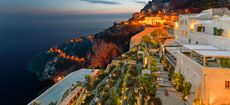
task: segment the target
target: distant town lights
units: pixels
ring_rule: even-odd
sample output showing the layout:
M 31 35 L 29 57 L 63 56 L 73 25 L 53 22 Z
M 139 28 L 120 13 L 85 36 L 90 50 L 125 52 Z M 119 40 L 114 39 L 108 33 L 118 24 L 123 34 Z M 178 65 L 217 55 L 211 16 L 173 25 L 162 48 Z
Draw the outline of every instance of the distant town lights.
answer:
M 63 77 L 58 77 L 58 81 L 60 81 L 62 78 Z

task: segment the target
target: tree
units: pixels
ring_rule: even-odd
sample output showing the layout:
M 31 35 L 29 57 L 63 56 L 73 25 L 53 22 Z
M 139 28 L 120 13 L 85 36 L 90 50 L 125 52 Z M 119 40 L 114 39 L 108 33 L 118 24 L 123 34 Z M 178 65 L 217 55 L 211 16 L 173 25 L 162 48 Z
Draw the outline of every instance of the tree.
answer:
M 150 61 L 151 69 L 154 73 L 155 72 L 159 70 L 158 66 L 157 68 L 157 63 L 154 57 L 152 56 L 149 57 Z
M 151 47 L 150 46 L 151 41 L 151 37 L 149 36 L 143 36 L 142 38 L 142 42 L 144 42 L 145 43 L 147 48 Z
M 157 87 L 156 77 L 154 75 L 150 74 L 146 74 L 139 77 L 139 83 L 140 87 L 142 87 L 144 93 L 148 94 L 149 95 L 155 95 L 155 94 Z
M 155 30 L 151 33 L 151 37 L 153 38 L 152 43 L 159 44 L 160 43 L 164 43 L 165 41 L 165 39 L 161 37 L 165 37 L 169 35 L 168 34 L 163 28 L 159 28 Z
M 87 90 L 91 90 L 92 89 L 92 85 L 93 85 L 90 78 L 90 75 L 85 75 L 85 79 L 87 83 L 86 84 Z
M 88 83 L 90 80 L 90 75 L 85 75 L 85 79 Z

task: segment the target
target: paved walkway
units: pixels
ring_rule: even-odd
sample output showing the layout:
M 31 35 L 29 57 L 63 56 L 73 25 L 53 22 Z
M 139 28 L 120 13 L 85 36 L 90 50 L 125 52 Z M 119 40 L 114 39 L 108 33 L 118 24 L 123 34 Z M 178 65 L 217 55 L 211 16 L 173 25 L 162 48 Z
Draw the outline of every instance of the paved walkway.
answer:
M 182 99 L 182 94 L 176 91 L 176 90 L 172 85 L 171 81 L 168 80 L 168 72 L 165 72 L 163 69 L 163 68 L 162 64 L 158 63 L 158 67 L 160 67 L 160 74 L 158 78 L 158 82 L 160 86 L 157 91 L 156 93 L 156 97 L 159 97 L 161 99 L 162 105 L 185 105 L 185 103 Z M 166 90 L 168 94 L 166 96 Z

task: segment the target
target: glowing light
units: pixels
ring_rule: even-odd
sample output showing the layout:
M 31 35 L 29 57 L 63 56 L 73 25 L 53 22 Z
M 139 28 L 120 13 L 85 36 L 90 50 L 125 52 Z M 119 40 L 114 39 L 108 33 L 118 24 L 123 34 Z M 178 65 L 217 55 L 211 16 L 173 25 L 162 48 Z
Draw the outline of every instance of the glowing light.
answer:
M 229 29 L 227 37 L 230 38 L 230 31 Z
M 177 30 L 179 29 L 179 26 L 178 22 L 175 22 L 174 25 L 174 29 Z
M 178 39 L 178 35 L 175 35 L 175 39 Z
M 63 51 L 58 48 L 50 48 L 49 52 L 50 50 L 50 52 L 57 53 L 59 57 L 60 57 L 71 60 L 75 61 L 80 62 L 84 61 L 84 58 L 80 58 L 76 56 L 72 56 L 68 55 Z
M 63 78 L 59 77 L 58 76 L 58 80 L 61 80 Z
M 194 27 L 195 23 L 191 23 L 193 24 L 190 24 L 190 30 L 193 31 L 194 31 Z
M 120 104 L 122 103 L 122 100 L 119 100 Z
M 184 12 L 189 13 L 189 10 L 187 9 L 184 10 L 186 11 Z
M 125 101 L 127 98 L 127 96 L 124 96 Z
M 147 100 L 151 99 L 150 98 L 150 96 L 147 96 Z

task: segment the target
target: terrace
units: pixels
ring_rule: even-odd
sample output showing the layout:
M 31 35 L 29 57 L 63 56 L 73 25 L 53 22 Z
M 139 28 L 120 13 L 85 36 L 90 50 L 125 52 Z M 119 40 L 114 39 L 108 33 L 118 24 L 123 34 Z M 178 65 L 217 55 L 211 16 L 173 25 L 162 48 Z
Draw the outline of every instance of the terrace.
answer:
M 170 63 L 175 67 L 176 66 L 176 62 L 177 58 L 176 60 L 178 52 L 179 51 L 181 50 L 181 46 L 183 46 L 181 44 L 177 42 L 172 39 L 168 39 L 170 40 L 167 40 L 164 46 L 165 46 L 165 55 Z
M 188 57 L 192 59 L 199 64 L 205 67 L 209 67 L 226 68 L 230 68 L 230 67 L 226 66 L 227 64 L 228 66 L 228 61 L 230 57 L 230 51 L 222 50 L 212 46 L 208 45 L 184 45 L 182 46 L 186 49 L 181 50 L 182 53 Z
M 80 69 L 80 70 L 73 72 L 68 75 L 60 81 L 54 85 L 46 91 L 43 93 L 38 97 L 29 103 L 28 105 L 33 105 L 37 104 L 44 105 L 49 105 L 51 103 L 55 103 L 59 104 L 60 103 L 65 92 L 70 89 L 73 85 L 74 84 L 76 84 L 79 80 L 80 82 L 85 81 L 85 75 L 91 74 L 92 72 L 92 70 L 90 69 Z

